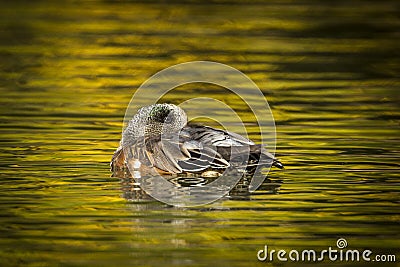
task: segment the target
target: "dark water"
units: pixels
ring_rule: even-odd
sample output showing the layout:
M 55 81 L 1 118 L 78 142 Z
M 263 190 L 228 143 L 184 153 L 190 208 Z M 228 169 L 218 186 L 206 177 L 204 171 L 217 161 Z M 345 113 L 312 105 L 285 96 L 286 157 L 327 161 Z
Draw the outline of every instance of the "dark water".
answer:
M 400 122 L 399 5 L 397 1 L 261 1 L 249 5 L 240 2 L 218 1 L 206 5 L 191 1 L 187 4 L 147 3 L 100 1 L 71 2 L 35 1 L 1 2 L 0 21 L 0 88 L 1 94 L 0 193 L 0 266 L 282 266 L 290 263 L 259 263 L 256 252 L 267 245 L 272 249 L 314 249 L 319 251 L 335 245 L 338 238 L 346 238 L 349 249 L 370 249 L 375 254 L 396 254 L 399 262 Z M 173 208 L 150 199 L 128 201 L 124 198 L 137 194 L 127 181 L 110 177 L 108 162 L 119 141 L 124 112 L 135 89 L 150 76 L 168 66 L 194 60 L 209 60 L 228 64 L 244 72 L 262 89 L 272 109 L 277 125 L 277 154 L 287 167 L 282 171 L 273 168 L 262 187 L 254 193 L 228 197 L 209 205 L 192 208 Z M 209 89 L 206 96 L 222 99 L 231 105 L 237 104 L 235 99 L 221 91 Z M 168 102 L 180 103 L 182 92 L 168 94 Z M 256 137 L 256 131 L 249 126 L 250 137 Z M 346 263 L 324 261 L 325 264 L 341 265 Z M 364 266 L 377 264 L 359 262 Z M 381 266 L 395 266 L 394 262 Z

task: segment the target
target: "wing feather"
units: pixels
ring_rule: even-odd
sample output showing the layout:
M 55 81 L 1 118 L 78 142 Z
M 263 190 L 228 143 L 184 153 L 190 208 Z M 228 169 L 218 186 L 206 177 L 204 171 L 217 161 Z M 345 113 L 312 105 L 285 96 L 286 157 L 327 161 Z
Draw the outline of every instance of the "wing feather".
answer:
M 251 141 L 237 134 L 222 130 L 216 129 L 206 126 L 189 126 L 184 127 L 179 135 L 166 135 L 150 138 L 138 138 L 123 148 L 119 148 L 115 153 L 112 160 L 112 167 L 121 165 L 121 161 L 126 160 L 137 159 L 143 164 L 156 167 L 161 170 L 171 173 L 194 172 L 199 172 L 211 168 L 223 169 L 230 166 L 229 162 L 231 154 L 245 152 L 250 150 L 249 165 L 257 165 L 260 152 L 273 160 L 274 165 L 280 163 L 270 154 Z

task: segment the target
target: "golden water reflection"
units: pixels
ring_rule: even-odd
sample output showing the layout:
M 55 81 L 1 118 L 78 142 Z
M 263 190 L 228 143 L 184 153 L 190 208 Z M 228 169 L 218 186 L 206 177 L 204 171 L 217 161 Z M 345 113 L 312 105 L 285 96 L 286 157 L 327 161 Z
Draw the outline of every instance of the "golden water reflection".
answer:
M 220 2 L 208 5 L 192 1 L 188 4 L 126 1 L 88 1 L 82 2 L 20 1 L 3 3 L 0 13 L 0 90 L 1 94 L 0 191 L 0 266 L 7 266 L 151 266 L 155 265 L 210 266 L 257 266 L 256 252 L 266 244 L 279 249 L 327 248 L 334 245 L 338 237 L 346 237 L 350 248 L 368 248 L 377 253 L 398 253 L 399 241 L 399 104 L 398 3 L 390 0 L 371 2 L 353 0 L 332 3 L 303 1 L 268 1 L 245 5 L 238 1 Z M 120 137 L 125 109 L 135 89 L 151 75 L 167 66 L 192 60 L 211 60 L 227 64 L 244 72 L 260 87 L 271 106 L 277 125 L 277 153 L 287 167 L 284 171 L 272 170 L 265 184 L 255 193 L 245 197 L 227 198 L 206 206 L 188 209 L 172 208 L 152 200 L 128 201 L 124 198 L 124 181 L 110 177 L 108 163 Z M 257 139 L 257 129 L 251 124 L 252 115 L 240 108 L 240 101 L 222 91 L 204 87 L 204 93 L 237 107 L 248 124 L 249 137 Z M 165 97 L 170 102 L 182 102 L 182 93 L 178 89 Z M 200 92 L 186 88 L 185 98 Z

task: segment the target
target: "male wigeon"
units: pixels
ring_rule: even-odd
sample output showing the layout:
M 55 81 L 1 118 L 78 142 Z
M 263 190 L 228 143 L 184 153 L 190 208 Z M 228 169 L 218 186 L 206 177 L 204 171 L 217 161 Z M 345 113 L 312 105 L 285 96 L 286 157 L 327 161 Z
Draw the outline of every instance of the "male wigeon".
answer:
M 128 160 L 135 160 L 135 166 L 142 165 L 149 167 L 155 167 L 158 172 L 164 174 L 197 173 L 203 173 L 214 171 L 221 173 L 231 165 L 232 158 L 245 155 L 245 168 L 248 173 L 254 171 L 258 165 L 262 164 L 269 167 L 271 165 L 283 169 L 283 164 L 264 148 L 248 139 L 234 133 L 206 126 L 187 124 L 187 116 L 181 107 L 171 104 L 154 104 L 140 109 L 129 122 L 122 135 L 120 145 L 113 155 L 110 165 L 112 172 L 125 168 Z M 261 154 L 263 159 L 261 163 L 259 161 Z

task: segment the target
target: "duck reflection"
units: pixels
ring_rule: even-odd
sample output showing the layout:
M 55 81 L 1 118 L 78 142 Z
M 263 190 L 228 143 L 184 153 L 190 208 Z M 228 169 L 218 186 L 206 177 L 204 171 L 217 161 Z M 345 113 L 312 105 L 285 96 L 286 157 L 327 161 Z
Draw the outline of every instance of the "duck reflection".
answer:
M 281 186 L 282 182 L 281 180 L 271 180 L 266 178 L 256 193 L 251 193 L 249 190 L 250 181 L 254 177 L 250 175 L 244 175 L 230 192 L 222 199 L 241 200 L 251 200 L 251 195 L 268 194 L 277 194 Z M 112 177 L 120 179 L 122 193 L 122 197 L 130 201 L 156 201 L 140 187 L 140 183 L 132 177 L 131 173 L 126 169 L 123 170 L 117 170 L 113 172 Z M 212 182 L 218 178 L 214 177 L 203 177 L 198 174 L 188 174 L 184 175 L 164 175 L 163 177 L 178 187 L 202 187 Z

